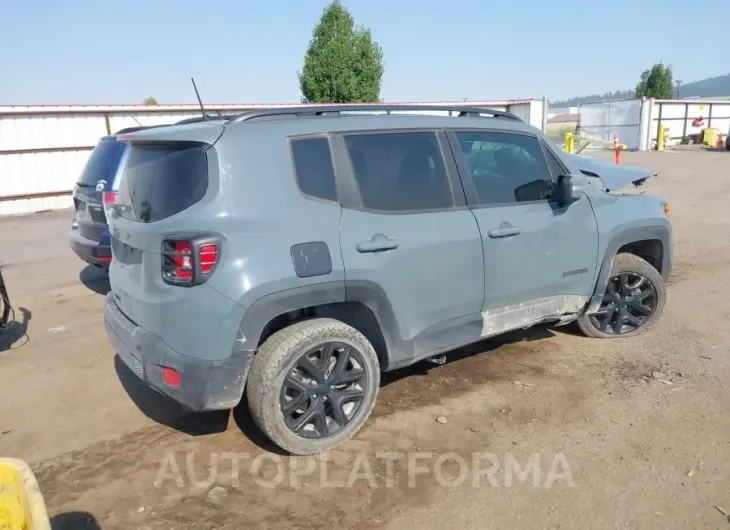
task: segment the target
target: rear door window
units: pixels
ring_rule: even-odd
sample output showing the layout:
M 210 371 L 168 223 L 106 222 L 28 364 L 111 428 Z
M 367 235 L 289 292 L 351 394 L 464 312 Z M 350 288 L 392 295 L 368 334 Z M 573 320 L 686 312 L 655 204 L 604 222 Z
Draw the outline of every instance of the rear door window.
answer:
M 104 140 L 99 142 L 91 153 L 78 182 L 79 186 L 96 188 L 98 182 L 102 180 L 108 184 L 116 172 L 118 162 L 121 156 L 125 144 L 114 140 Z
M 441 150 L 435 132 L 399 132 L 392 133 L 357 134 L 345 136 L 345 142 L 364 208 L 383 211 L 426 211 L 453 207 L 454 201 Z
M 183 211 L 201 200 L 205 195 L 208 185 L 208 173 L 207 158 L 204 150 L 196 144 L 184 143 L 161 145 L 133 145 L 128 154 L 126 166 L 119 187 L 119 212 L 121 216 L 137 221 L 148 223 L 161 220 Z

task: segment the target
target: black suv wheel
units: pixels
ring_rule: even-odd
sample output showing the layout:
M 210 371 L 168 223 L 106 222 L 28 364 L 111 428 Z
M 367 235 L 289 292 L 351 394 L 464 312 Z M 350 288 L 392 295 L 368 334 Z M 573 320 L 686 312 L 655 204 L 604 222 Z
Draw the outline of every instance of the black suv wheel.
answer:
M 354 328 L 334 319 L 318 318 L 297 323 L 274 334 L 260 347 L 253 360 L 247 383 L 247 400 L 253 417 L 258 426 L 276 445 L 293 454 L 308 455 L 330 450 L 353 436 L 370 416 L 379 389 L 380 369 L 376 353 L 368 340 Z
M 608 283 L 599 311 L 594 314 L 580 316 L 577 322 L 582 332 L 589 337 L 602 338 L 630 337 L 644 333 L 653 326 L 660 316 L 665 305 L 666 291 L 663 279 L 659 272 L 647 262 L 638 256 L 622 252 L 615 257 Z

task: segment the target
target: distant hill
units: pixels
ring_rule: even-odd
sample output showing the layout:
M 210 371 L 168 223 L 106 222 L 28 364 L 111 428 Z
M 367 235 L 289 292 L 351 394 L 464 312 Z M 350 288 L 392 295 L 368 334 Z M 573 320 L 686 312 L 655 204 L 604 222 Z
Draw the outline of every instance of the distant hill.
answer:
M 730 96 L 730 74 L 709 78 L 681 85 L 680 90 L 680 98 L 694 97 L 709 98 Z M 629 98 L 634 97 L 634 90 L 620 90 L 613 92 L 608 92 L 601 95 L 597 94 L 572 98 L 560 101 L 550 102 L 551 107 L 569 107 L 594 102 Z

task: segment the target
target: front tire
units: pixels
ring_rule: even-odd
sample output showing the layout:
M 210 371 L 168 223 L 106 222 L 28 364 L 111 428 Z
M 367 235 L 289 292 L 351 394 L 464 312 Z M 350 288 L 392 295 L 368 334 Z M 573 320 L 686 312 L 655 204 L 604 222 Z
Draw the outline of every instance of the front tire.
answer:
M 577 321 L 578 327 L 586 336 L 594 338 L 622 338 L 636 336 L 644 333 L 652 327 L 662 314 L 666 299 L 666 289 L 664 281 L 660 273 L 641 257 L 628 253 L 621 253 L 615 257 L 606 289 L 600 308 L 595 314 L 583 314 Z
M 252 416 L 257 425 L 276 445 L 294 455 L 312 455 L 332 449 L 356 434 L 368 418 L 373 408 L 380 384 L 380 368 L 376 353 L 370 342 L 356 329 L 337 320 L 326 318 L 316 318 L 294 324 L 277 332 L 267 339 L 254 357 L 247 381 L 247 399 Z

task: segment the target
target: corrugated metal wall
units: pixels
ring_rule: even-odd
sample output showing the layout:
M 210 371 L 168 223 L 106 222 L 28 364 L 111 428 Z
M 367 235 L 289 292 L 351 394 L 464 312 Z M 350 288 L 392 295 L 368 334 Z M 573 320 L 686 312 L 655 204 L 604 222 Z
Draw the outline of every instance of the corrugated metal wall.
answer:
M 189 117 L 201 115 L 197 105 L 131 106 L 0 106 L 0 216 L 72 207 L 70 192 L 85 164 L 89 154 L 100 137 L 126 127 L 170 123 Z M 513 112 L 529 123 L 541 128 L 543 113 L 543 100 L 510 100 L 498 101 L 427 102 L 434 105 L 484 106 Z M 248 109 L 292 106 L 288 104 L 226 104 L 205 106 L 207 112 L 224 114 L 242 112 Z

